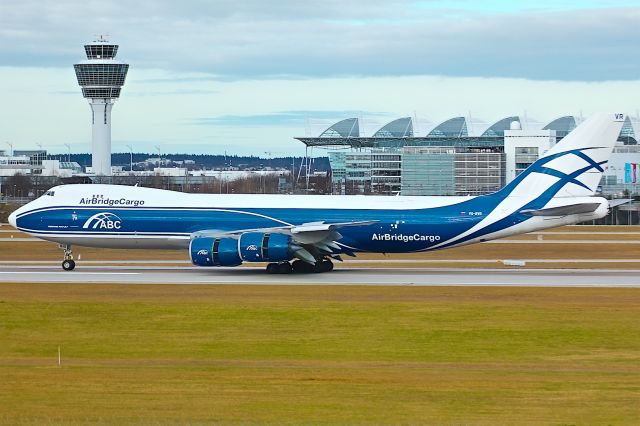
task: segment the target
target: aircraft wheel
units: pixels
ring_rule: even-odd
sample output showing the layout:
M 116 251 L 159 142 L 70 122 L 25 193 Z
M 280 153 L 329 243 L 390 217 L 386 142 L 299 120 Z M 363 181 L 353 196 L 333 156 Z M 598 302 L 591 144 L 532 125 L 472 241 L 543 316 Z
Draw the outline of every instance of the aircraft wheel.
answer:
M 290 274 L 292 271 L 292 265 L 288 262 L 283 262 L 279 264 L 277 264 L 277 270 L 279 274 Z
M 75 261 L 73 260 L 64 260 L 62 263 L 62 268 L 66 271 L 72 271 L 75 267 Z
M 266 272 L 269 274 L 274 274 L 278 273 L 278 264 L 274 263 L 269 263 L 266 268 Z
M 295 260 L 292 265 L 292 269 L 294 273 L 308 273 L 313 272 L 313 270 L 314 266 L 313 266 L 308 263 L 301 260 Z
M 329 272 L 329 271 L 333 270 L 333 264 L 330 260 L 324 259 L 324 260 L 317 262 L 314 268 L 314 272 L 319 273 Z

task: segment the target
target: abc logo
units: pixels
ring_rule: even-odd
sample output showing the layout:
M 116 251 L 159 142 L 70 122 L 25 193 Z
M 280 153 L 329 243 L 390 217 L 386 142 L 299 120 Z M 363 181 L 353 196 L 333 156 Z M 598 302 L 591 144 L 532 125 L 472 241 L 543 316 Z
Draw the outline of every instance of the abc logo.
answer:
M 121 229 L 122 220 L 116 215 L 112 213 L 107 212 L 104 212 L 93 215 L 83 224 L 83 229 L 115 230 Z

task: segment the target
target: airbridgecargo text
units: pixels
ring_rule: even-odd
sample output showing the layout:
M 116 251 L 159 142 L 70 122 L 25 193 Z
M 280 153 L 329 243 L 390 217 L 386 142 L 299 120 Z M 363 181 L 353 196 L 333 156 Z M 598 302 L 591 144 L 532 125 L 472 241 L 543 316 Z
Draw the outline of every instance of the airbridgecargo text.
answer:
M 405 242 L 418 241 L 422 241 L 435 242 L 440 241 L 441 237 L 438 235 L 428 235 L 414 234 L 410 235 L 400 234 L 372 234 L 372 241 L 400 241 Z
M 82 205 L 110 206 L 131 206 L 136 207 L 144 205 L 145 201 L 143 200 L 132 200 L 124 198 L 116 199 L 106 198 L 98 196 L 93 197 L 81 198 L 79 204 Z

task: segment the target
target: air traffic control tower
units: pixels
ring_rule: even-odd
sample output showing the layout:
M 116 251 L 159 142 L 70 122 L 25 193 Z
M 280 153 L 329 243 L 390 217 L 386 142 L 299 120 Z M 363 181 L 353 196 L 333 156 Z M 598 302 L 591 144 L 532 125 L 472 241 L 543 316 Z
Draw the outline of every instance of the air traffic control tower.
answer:
M 87 58 L 86 60 L 74 65 L 75 72 L 84 97 L 88 99 L 92 112 L 92 167 L 95 175 L 111 176 L 111 111 L 114 101 L 119 98 L 121 89 L 124 84 L 129 65 L 115 60 L 119 45 L 109 43 L 103 36 L 99 36 L 95 41 L 84 46 Z

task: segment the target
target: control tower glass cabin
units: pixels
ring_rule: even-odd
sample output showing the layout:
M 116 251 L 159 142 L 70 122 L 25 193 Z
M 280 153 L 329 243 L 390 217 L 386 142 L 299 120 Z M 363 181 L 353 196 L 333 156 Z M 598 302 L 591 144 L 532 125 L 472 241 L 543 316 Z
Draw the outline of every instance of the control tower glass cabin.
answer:
M 84 97 L 88 99 L 92 112 L 92 165 L 93 171 L 96 175 L 111 176 L 111 111 L 114 101 L 119 98 L 122 86 L 124 85 L 129 65 L 115 60 L 119 45 L 109 43 L 104 37 L 100 36 L 97 40 L 84 46 L 87 58 L 88 59 L 74 65 L 75 72 Z

